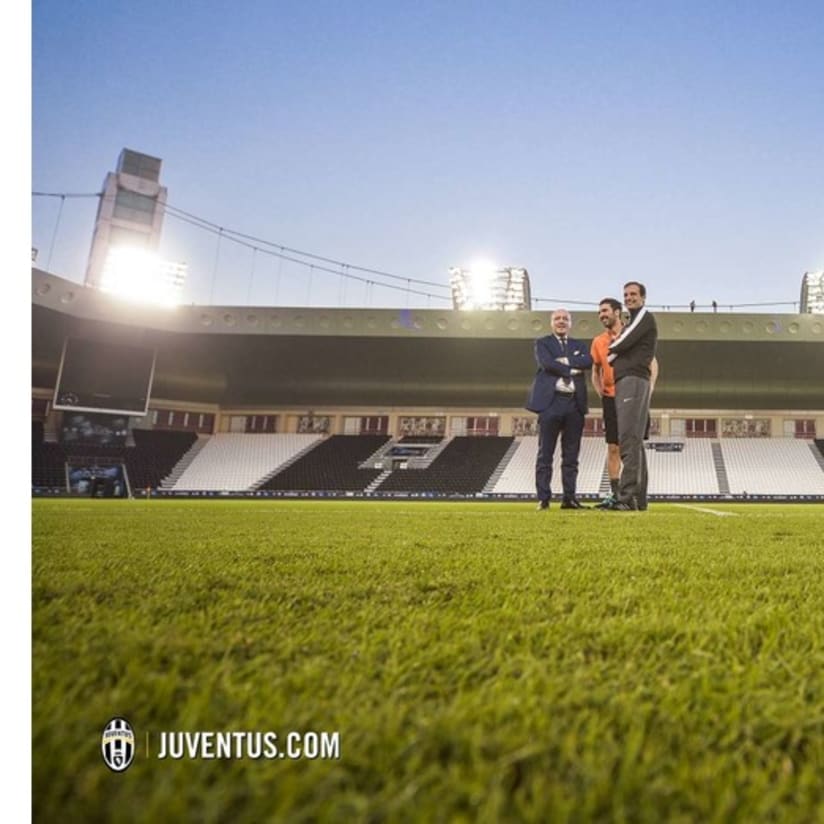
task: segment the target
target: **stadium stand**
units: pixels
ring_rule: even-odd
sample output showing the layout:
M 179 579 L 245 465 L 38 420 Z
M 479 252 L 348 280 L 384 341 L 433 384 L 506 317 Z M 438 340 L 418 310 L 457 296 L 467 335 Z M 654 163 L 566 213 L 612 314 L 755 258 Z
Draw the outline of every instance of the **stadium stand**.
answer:
M 209 442 L 211 436 L 205 435 L 199 435 L 192 445 L 180 458 L 170 471 L 163 479 L 160 484 L 161 489 L 169 490 L 173 489 L 175 485 L 184 472 L 191 464 L 205 445 Z
M 538 441 L 538 437 L 523 437 L 515 439 L 518 446 L 516 451 L 511 457 L 492 490 L 493 494 L 535 494 L 535 464 Z
M 311 434 L 259 434 L 221 433 L 212 436 L 173 486 L 173 490 L 200 491 L 215 490 L 238 491 L 251 489 L 262 482 L 281 466 L 321 440 L 322 436 Z
M 456 494 L 479 494 L 513 442 L 513 437 L 481 437 L 461 436 L 453 438 L 428 468 L 418 470 L 402 469 L 391 472 L 376 490 L 381 493 Z
M 486 482 L 483 491 L 486 495 L 493 492 L 495 486 L 498 482 L 506 468 L 520 447 L 520 437 L 514 437 L 512 442 L 496 468 Z
M 362 492 L 380 476 L 381 469 L 362 469 L 358 466 L 381 448 L 390 439 L 383 435 L 336 435 L 328 438 L 259 486 L 261 490 L 300 491 L 319 491 L 334 492 L 339 491 Z
M 67 468 L 124 465 L 132 491 L 163 488 L 176 492 L 225 491 L 364 493 L 381 495 L 478 495 L 526 497 L 534 496 L 534 472 L 538 437 L 406 437 L 394 442 L 385 435 L 248 434 L 224 433 L 201 439 L 193 432 L 134 429 L 134 446 L 106 446 L 84 443 L 65 445 L 45 440 L 43 422 L 32 421 L 32 489 L 39 494 L 67 493 Z M 647 446 L 651 498 L 693 497 L 824 496 L 824 459 L 821 442 L 787 438 L 698 438 L 678 440 L 654 438 Z M 604 442 L 599 438 L 583 438 L 579 462 L 578 495 L 595 499 L 603 494 L 606 472 Z M 388 469 L 389 452 L 396 444 L 432 444 L 430 457 L 407 456 L 407 468 Z M 560 495 L 560 453 L 557 449 L 553 465 L 553 493 Z M 171 474 L 175 466 L 180 474 L 176 479 Z
M 148 487 L 158 488 L 181 458 L 197 440 L 197 433 L 166 430 L 148 430 L 134 429 L 134 447 L 127 447 L 124 453 L 124 458 L 130 484 L 133 488 L 144 489 Z
M 493 494 L 508 495 L 535 495 L 535 466 L 539 438 L 531 436 L 515 439 L 520 442 L 518 448 L 504 469 L 492 490 Z M 581 442 L 581 448 L 579 456 L 579 472 L 577 484 L 577 494 L 584 497 L 596 497 L 599 493 L 602 478 L 605 470 L 606 450 L 603 440 L 599 438 L 584 438 Z M 561 459 L 559 446 L 556 450 L 553 462 L 553 493 L 559 495 L 561 490 Z
M 654 447 L 661 440 L 654 440 L 646 451 L 650 478 L 649 491 L 651 496 L 717 496 L 728 491 L 733 495 L 824 495 L 824 475 L 807 442 L 802 440 L 753 438 L 749 439 L 689 439 L 677 444 L 679 449 L 658 449 Z M 537 449 L 537 437 L 524 437 L 490 492 L 500 495 L 522 495 L 534 493 L 534 468 Z M 605 468 L 604 445 L 599 439 L 585 438 L 582 442 L 579 466 L 578 493 L 585 497 L 597 496 Z M 556 451 L 553 467 L 553 490 L 557 495 L 560 475 L 560 457 Z M 718 451 L 722 457 L 722 466 L 715 466 L 714 451 Z M 728 480 L 729 490 L 722 488 L 721 478 Z
M 134 430 L 134 446 L 103 446 L 81 442 L 65 445 L 44 440 L 42 423 L 33 421 L 32 436 L 32 487 L 66 490 L 66 464 L 73 468 L 97 466 L 125 465 L 130 485 L 134 488 L 158 487 L 162 480 L 197 438 L 195 433 L 164 431 Z
M 67 487 L 66 468 L 66 456 L 62 446 L 57 443 L 45 441 L 43 423 L 39 421 L 32 421 L 32 488 L 37 489 L 57 491 L 66 491 Z
M 720 490 L 718 474 L 713 459 L 712 441 L 708 439 L 689 439 L 678 443 L 680 450 L 659 450 L 654 448 L 659 441 L 652 441 L 646 452 L 649 477 L 649 492 L 650 496 L 661 495 L 718 495 Z
M 730 492 L 734 495 L 824 495 L 824 473 L 812 454 L 807 441 L 788 438 L 727 438 L 720 441 L 729 480 Z

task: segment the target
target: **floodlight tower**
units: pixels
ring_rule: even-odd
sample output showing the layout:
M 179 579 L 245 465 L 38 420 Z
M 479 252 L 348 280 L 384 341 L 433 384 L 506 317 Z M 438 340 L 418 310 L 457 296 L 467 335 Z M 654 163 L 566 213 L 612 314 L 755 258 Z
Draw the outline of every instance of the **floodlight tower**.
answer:
M 809 272 L 805 273 L 802 279 L 800 309 L 801 313 L 809 313 L 824 314 L 824 270 L 813 272 Z
M 162 160 L 124 148 L 120 154 L 116 172 L 107 173 L 99 203 L 85 279 L 86 286 L 100 287 L 110 250 L 114 248 L 127 248 L 151 253 L 156 252 L 159 244 L 168 190 L 159 183 Z
M 526 269 L 513 267 L 497 268 L 490 264 L 480 263 L 471 265 L 468 269 L 453 266 L 449 271 L 454 310 L 485 310 L 504 311 L 531 310 L 531 301 L 529 277 Z
M 101 290 L 135 302 L 156 304 L 172 307 L 178 304 L 187 272 L 186 264 L 162 260 L 157 254 L 137 248 L 113 246 L 109 249 L 99 285 Z

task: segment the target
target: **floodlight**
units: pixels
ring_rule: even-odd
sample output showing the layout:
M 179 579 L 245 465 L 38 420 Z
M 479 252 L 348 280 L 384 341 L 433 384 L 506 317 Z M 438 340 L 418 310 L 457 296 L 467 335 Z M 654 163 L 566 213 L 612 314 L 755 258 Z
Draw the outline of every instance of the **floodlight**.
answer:
M 100 286 L 101 290 L 136 302 L 157 304 L 170 307 L 179 304 L 179 297 L 186 274 L 186 264 L 164 261 L 155 254 L 140 248 L 125 246 L 117 246 L 109 249 L 104 267 Z
M 824 314 L 824 270 L 813 272 L 806 272 L 802 280 L 801 293 L 801 302 L 800 309 L 801 313 L 809 313 Z
M 485 261 L 477 261 L 467 269 L 453 267 L 449 270 L 454 309 L 463 310 L 530 310 L 531 303 L 528 273 L 526 269 L 509 267 L 500 269 Z
M 495 276 L 497 269 L 496 265 L 492 262 L 486 259 L 481 258 L 471 262 L 467 271 L 477 277 L 483 279 L 491 279 Z

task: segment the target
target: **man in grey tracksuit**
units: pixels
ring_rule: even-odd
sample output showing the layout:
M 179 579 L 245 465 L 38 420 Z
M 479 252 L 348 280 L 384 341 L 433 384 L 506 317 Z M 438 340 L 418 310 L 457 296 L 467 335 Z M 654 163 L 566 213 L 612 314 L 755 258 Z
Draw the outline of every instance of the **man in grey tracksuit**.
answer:
M 644 284 L 632 281 L 625 284 L 623 295 L 630 317 L 622 332 L 610 345 L 608 359 L 613 368 L 615 376 L 619 447 L 622 467 L 617 501 L 609 508 L 619 510 L 645 510 L 647 506 L 647 489 L 648 481 L 644 437 L 649 415 L 651 365 L 655 357 L 658 333 L 655 318 L 645 307 L 646 291 Z

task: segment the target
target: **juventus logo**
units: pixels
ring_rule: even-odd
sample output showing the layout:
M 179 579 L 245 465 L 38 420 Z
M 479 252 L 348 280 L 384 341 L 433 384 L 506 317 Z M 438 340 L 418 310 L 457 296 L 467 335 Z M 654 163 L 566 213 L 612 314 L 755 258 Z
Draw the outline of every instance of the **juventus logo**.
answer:
M 116 772 L 123 772 L 131 765 L 135 752 L 135 737 L 132 727 L 126 719 L 121 717 L 117 717 L 110 720 L 103 731 L 101 748 L 103 760 L 110 769 Z

